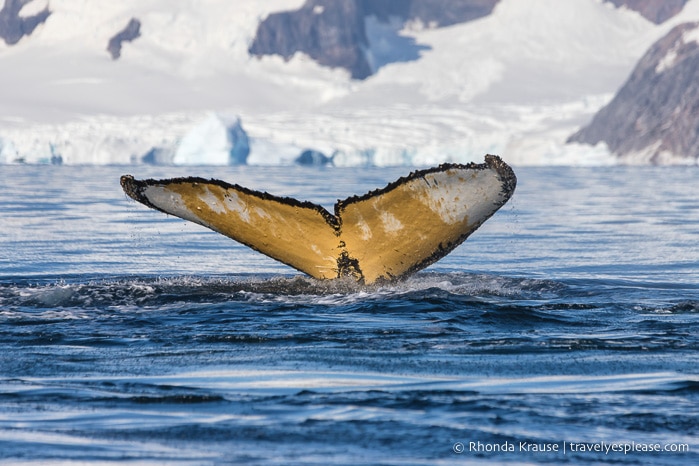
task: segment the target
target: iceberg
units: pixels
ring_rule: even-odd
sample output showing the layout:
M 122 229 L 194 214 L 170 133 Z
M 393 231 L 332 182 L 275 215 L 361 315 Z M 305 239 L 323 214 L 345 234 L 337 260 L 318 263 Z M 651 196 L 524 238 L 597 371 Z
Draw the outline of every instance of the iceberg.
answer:
M 157 146 L 158 147 L 153 147 L 147 152 L 140 157 L 140 162 L 151 165 L 172 165 L 173 163 L 174 149 L 165 147 Z
M 177 146 L 172 162 L 176 165 L 237 165 L 246 164 L 250 149 L 249 138 L 242 126 L 241 119 L 236 116 L 229 116 L 211 112 L 203 121 L 187 132 Z
M 20 159 L 18 152 L 12 142 L 8 140 L 0 138 L 0 164 L 11 163 L 19 161 Z
M 247 162 L 250 165 L 270 166 L 273 165 L 292 165 L 302 149 L 293 143 L 276 141 L 273 137 L 252 137 L 250 140 L 250 155 Z
M 298 157 L 294 160 L 296 164 L 306 166 L 323 166 L 328 164 L 332 165 L 333 161 L 333 156 L 327 156 L 322 152 L 318 150 L 314 149 L 304 149 Z

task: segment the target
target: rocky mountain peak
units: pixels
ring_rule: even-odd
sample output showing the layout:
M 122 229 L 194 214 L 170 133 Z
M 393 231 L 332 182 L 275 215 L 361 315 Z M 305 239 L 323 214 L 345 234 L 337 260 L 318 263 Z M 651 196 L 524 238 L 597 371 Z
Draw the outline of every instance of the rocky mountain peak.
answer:
M 121 55 L 121 51 L 123 42 L 130 42 L 140 37 L 141 33 L 140 34 L 141 22 L 136 18 L 131 18 L 125 27 L 109 40 L 107 50 L 110 54 L 113 60 L 119 59 Z
M 604 141 L 612 152 L 622 157 L 634 154 L 651 162 L 662 163 L 668 158 L 699 159 L 699 78 L 699 22 L 679 24 L 651 47 L 638 63 L 629 78 L 610 103 L 597 113 L 590 124 L 571 136 L 568 141 L 595 145 Z
M 256 36 L 249 50 L 250 54 L 259 56 L 273 54 L 280 55 L 285 59 L 289 59 L 297 52 L 304 52 L 322 65 L 333 67 L 343 67 L 351 71 L 353 78 L 363 79 L 372 73 L 363 51 L 368 45 L 363 23 L 363 16 L 359 3 L 354 0 L 309 0 L 299 10 L 270 14 L 259 26 Z
M 309 0 L 298 10 L 271 14 L 260 23 L 249 53 L 256 56 L 279 55 L 288 60 L 297 52 L 303 52 L 323 66 L 346 68 L 350 72 L 353 79 L 363 79 L 374 73 L 366 52 L 371 46 L 367 34 L 365 19 L 372 16 L 385 23 L 397 19 L 401 24 L 407 21 L 418 21 L 428 27 L 442 27 L 475 19 L 490 14 L 499 0 Z
M 629 9 L 639 12 L 642 16 L 656 24 L 660 24 L 679 13 L 684 7 L 688 0 L 604 0 L 618 7 L 626 6 Z
M 21 10 L 34 0 L 5 0 L 3 7 L 0 11 L 0 36 L 7 45 L 13 45 L 20 41 L 23 37 L 31 35 L 37 26 L 45 22 L 51 13 L 47 6 L 37 14 L 29 16 L 21 16 Z
M 392 18 L 397 18 L 403 21 L 418 21 L 427 27 L 444 27 L 465 22 L 489 15 L 500 0 L 360 0 L 360 5 L 365 16 L 375 16 L 379 21 L 387 22 Z

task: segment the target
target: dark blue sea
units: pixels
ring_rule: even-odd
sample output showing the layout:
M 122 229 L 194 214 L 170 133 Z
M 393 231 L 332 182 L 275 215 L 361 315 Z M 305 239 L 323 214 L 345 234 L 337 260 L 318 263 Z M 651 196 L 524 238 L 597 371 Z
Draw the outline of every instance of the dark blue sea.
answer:
M 97 167 L 0 165 L 0 464 L 276 465 L 617 464 L 699 465 L 699 167 L 515 168 L 519 182 L 513 199 L 454 252 L 426 270 L 391 286 L 360 287 L 346 282 L 319 282 L 206 229 L 152 210 L 125 197 L 118 178 L 127 172 L 139 178 L 198 175 L 320 203 L 330 209 L 336 200 L 378 188 L 411 171 L 405 168 L 202 167 Z

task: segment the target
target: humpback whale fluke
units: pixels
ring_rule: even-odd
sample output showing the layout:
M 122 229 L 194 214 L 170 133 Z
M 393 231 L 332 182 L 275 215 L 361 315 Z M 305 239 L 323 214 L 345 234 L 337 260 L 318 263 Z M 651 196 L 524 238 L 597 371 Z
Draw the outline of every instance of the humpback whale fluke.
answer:
M 486 155 L 484 164 L 443 164 L 437 167 L 413 172 L 380 189 L 339 201 L 334 206 L 334 215 L 319 205 L 251 190 L 235 184 L 193 177 L 158 180 L 137 180 L 129 175 L 121 176 L 121 184 L 127 195 L 151 208 L 203 225 L 318 279 L 328 279 L 350 276 L 366 284 L 401 278 L 428 266 L 452 251 L 509 200 L 516 187 L 516 177 L 512 169 L 496 155 Z

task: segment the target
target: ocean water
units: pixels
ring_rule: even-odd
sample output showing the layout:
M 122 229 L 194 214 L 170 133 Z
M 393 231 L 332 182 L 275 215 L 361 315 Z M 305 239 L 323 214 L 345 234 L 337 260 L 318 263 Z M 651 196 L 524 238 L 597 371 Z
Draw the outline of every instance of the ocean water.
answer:
M 204 167 L 100 167 L 0 166 L 0 464 L 143 464 L 147 465 L 270 464 L 699 464 L 699 200 L 697 167 L 515 168 L 519 182 L 513 199 L 457 250 L 426 270 L 391 286 L 359 287 L 346 282 L 318 282 L 200 226 L 150 210 L 121 193 L 119 175 L 130 173 L 137 177 L 207 176 L 331 206 L 338 199 L 380 187 L 410 171 L 403 168 Z

